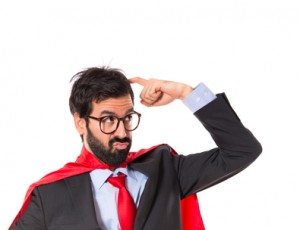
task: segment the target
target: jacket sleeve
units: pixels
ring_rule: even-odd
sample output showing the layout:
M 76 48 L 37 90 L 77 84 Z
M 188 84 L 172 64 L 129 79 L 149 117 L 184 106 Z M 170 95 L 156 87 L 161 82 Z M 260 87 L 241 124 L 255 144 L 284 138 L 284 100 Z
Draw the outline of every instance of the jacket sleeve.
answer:
M 231 107 L 227 98 L 224 93 L 217 95 L 216 99 L 201 109 L 195 112 L 195 116 L 203 125 L 210 134 L 218 147 L 205 152 L 187 155 L 174 156 L 174 162 L 178 175 L 181 191 L 181 196 L 182 198 L 210 187 L 240 172 L 248 166 L 259 156 L 262 151 L 261 145 L 247 128 L 244 127 L 237 115 Z
M 44 216 L 42 208 L 42 203 L 39 194 L 38 188 L 35 188 L 32 193 L 31 199 L 29 204 L 26 209 L 25 213 L 23 215 L 10 230 L 38 230 L 46 230 L 45 226 L 44 225 Z

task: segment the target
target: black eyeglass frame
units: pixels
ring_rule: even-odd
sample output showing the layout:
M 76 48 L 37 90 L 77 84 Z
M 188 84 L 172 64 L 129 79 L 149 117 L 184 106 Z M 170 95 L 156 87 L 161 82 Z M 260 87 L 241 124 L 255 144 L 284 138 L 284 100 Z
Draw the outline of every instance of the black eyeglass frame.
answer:
M 140 122 L 141 114 L 135 111 L 134 111 L 125 115 L 124 117 L 120 118 L 116 116 L 112 115 L 109 115 L 97 118 L 98 117 L 91 116 L 87 116 L 87 117 L 98 121 L 99 123 L 99 125 L 100 131 L 104 133 L 105 134 L 111 134 L 115 132 L 118 128 L 120 123 L 120 121 L 122 121 L 124 126 L 125 130 L 129 131 L 133 131 L 138 128 Z M 118 121 L 116 127 L 113 131 L 109 132 L 104 132 L 101 128 L 101 123 L 103 119 L 104 119 L 110 117 L 115 117 Z M 125 125 L 124 120 L 129 116 L 127 115 L 132 115 L 130 114 L 134 114 L 138 115 L 138 122 L 135 128 L 133 129 L 127 129 Z

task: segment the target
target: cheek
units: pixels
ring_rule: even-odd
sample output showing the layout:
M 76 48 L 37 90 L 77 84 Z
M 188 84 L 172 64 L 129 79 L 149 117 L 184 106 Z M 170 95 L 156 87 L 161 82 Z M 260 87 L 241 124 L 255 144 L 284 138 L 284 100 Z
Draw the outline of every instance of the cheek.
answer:
M 100 129 L 98 124 L 96 123 L 90 123 L 89 125 L 89 129 L 91 133 L 92 131 L 93 136 L 98 139 L 102 139 L 103 138 L 102 136 L 103 134 Z
M 90 125 L 89 128 L 92 134 L 97 141 L 102 143 L 103 145 L 107 147 L 108 146 L 109 136 L 110 135 L 107 135 L 101 132 L 101 131 L 98 126 L 94 126 Z
M 131 139 L 132 137 L 132 131 L 127 131 L 127 137 Z
M 96 139 L 100 142 L 106 147 L 108 147 L 108 143 L 110 139 L 110 135 L 103 134 L 100 130 L 99 132 L 96 132 L 95 135 L 94 135 Z

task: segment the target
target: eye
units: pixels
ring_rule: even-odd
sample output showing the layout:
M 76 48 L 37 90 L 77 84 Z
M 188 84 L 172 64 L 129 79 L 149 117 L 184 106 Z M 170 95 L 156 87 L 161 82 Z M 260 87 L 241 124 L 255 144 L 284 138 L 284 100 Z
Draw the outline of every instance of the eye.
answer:
M 106 116 L 108 117 L 104 117 L 102 120 L 103 123 L 114 123 L 116 119 L 114 116 Z
M 130 114 L 126 115 L 126 116 L 124 120 L 127 121 L 131 121 L 133 116 L 133 114 Z

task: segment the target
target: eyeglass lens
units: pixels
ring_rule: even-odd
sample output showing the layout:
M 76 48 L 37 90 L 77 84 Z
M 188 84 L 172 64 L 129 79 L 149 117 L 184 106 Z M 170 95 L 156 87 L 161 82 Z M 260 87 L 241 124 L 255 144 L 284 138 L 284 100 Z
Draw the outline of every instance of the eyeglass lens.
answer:
M 103 132 L 107 133 L 114 132 L 118 127 L 120 120 L 122 120 L 125 128 L 126 130 L 131 131 L 137 128 L 137 127 L 139 123 L 139 115 L 135 113 L 132 113 L 127 115 L 123 118 L 119 118 L 114 116 L 111 116 L 103 117 L 100 122 L 100 127 Z

